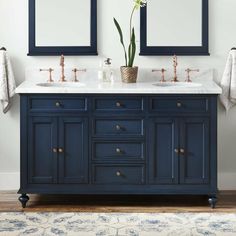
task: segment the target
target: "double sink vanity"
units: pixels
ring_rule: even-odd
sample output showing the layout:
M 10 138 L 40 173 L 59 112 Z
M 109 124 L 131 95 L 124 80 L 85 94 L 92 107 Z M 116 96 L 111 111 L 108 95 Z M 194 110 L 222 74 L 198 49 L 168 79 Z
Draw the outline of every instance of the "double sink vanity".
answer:
M 134 84 L 122 84 L 119 79 L 113 83 L 103 83 L 94 78 L 85 77 L 79 82 L 46 82 L 42 81 L 27 80 L 17 88 L 21 102 L 21 186 L 19 191 L 21 195 L 19 199 L 24 207 L 29 199 L 27 194 L 31 193 L 44 194 L 74 194 L 157 195 L 175 194 L 182 195 L 209 195 L 209 204 L 214 208 L 216 203 L 217 185 L 217 97 L 221 90 L 213 80 L 213 71 L 200 71 L 190 84 L 180 77 L 180 82 L 161 82 L 156 78 L 150 79 L 145 77 Z

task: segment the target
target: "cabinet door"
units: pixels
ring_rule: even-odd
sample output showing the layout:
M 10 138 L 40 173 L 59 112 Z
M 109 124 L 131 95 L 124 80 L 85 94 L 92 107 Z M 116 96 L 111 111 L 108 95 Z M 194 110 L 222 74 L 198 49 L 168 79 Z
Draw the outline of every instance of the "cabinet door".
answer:
M 56 118 L 44 117 L 31 117 L 29 121 L 29 125 L 28 154 L 28 179 L 29 183 L 35 183 L 46 184 L 57 183 L 57 153 L 52 150 L 57 147 L 57 122 Z
M 178 183 L 178 155 L 175 151 L 178 147 L 178 125 L 177 120 L 164 117 L 162 118 L 156 118 L 150 122 L 149 131 L 150 135 L 149 138 L 150 140 L 149 145 L 149 182 L 155 184 L 174 184 Z
M 180 148 L 184 150 L 180 154 L 180 184 L 200 184 L 209 183 L 209 141 L 210 137 L 209 132 L 209 118 L 188 118 L 182 119 L 181 124 L 181 133 Z
M 88 120 L 85 118 L 69 117 L 59 118 L 59 152 L 61 148 L 62 149 L 59 153 L 59 183 L 88 183 Z

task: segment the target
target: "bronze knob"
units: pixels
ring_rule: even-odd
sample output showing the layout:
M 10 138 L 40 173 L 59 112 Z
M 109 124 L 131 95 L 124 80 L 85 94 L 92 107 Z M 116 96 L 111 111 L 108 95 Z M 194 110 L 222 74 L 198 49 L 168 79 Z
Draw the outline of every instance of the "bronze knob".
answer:
M 120 148 L 116 148 L 116 153 L 121 153 L 122 152 Z
M 181 102 L 177 102 L 177 107 L 179 108 L 183 107 L 182 106 Z
M 121 126 L 120 125 L 116 125 L 116 130 L 119 131 L 121 130 Z
M 176 147 L 176 149 L 174 149 L 175 153 L 177 153 L 178 155 L 179 151 Z
M 52 149 L 54 153 L 57 153 L 57 148 L 54 148 Z
M 119 171 L 117 171 L 116 174 L 117 176 L 121 176 L 121 172 Z
M 182 154 L 186 153 L 185 152 L 185 151 L 182 147 L 180 150 L 181 155 Z
M 121 107 L 122 106 L 120 102 L 117 102 L 116 105 L 117 107 Z
M 60 107 L 61 106 L 60 102 L 56 102 L 55 105 L 56 107 Z
M 58 149 L 59 153 L 63 153 L 65 151 L 61 148 Z

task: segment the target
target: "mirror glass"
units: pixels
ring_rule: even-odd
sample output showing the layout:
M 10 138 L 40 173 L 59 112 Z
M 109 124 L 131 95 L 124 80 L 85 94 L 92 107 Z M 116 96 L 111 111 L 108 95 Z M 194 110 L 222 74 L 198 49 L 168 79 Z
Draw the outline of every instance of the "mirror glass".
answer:
M 35 42 L 36 46 L 78 46 L 76 45 L 85 46 L 89 46 L 90 42 L 91 8 L 91 2 L 87 0 L 36 0 L 35 5 Z
M 65 54 L 66 55 L 98 55 L 97 48 L 97 0 L 28 0 L 29 6 L 29 51 L 28 56 L 49 56 Z
M 146 7 L 141 8 L 140 35 L 140 55 L 174 55 L 172 54 L 189 56 L 198 55 L 209 55 L 209 20 L 208 18 L 209 4 L 208 0 L 148 0 Z
M 147 11 L 147 46 L 202 46 L 202 0 L 148 0 Z

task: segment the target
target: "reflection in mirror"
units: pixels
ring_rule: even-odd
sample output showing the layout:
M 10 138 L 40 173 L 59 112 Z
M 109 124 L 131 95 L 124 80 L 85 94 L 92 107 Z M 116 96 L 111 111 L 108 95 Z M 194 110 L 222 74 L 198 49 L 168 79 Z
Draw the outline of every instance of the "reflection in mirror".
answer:
M 60 54 L 69 55 L 97 55 L 97 0 L 29 0 L 29 55 L 62 55 Z
M 141 55 L 170 55 L 174 54 L 183 55 L 209 55 L 208 50 L 208 0 L 148 0 L 147 6 L 141 10 Z
M 202 0 L 180 0 L 176 1 L 170 0 L 148 0 L 147 17 L 147 45 L 150 46 L 201 46 L 202 42 Z
M 90 1 L 86 0 L 36 0 L 36 46 L 78 46 L 76 45 L 85 46 L 90 46 L 90 25 L 91 13 L 90 11 L 91 5 Z

